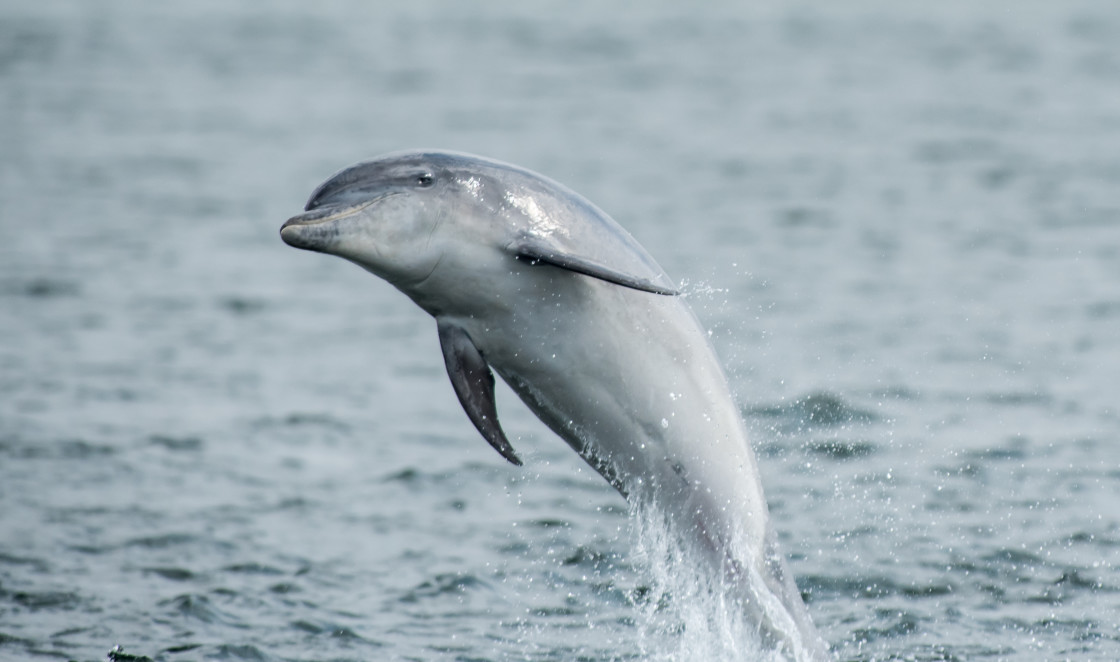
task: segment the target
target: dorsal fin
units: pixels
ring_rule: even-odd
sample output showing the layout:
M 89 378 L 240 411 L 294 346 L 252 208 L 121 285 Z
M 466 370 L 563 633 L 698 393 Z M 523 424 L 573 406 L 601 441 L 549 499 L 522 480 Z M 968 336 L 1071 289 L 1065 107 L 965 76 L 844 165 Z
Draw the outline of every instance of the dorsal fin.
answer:
M 679 295 L 679 290 L 655 283 L 650 280 L 630 275 L 610 268 L 592 260 L 560 252 L 547 244 L 529 239 L 522 242 L 515 247 L 515 255 L 520 259 L 544 263 L 625 287 L 661 295 Z

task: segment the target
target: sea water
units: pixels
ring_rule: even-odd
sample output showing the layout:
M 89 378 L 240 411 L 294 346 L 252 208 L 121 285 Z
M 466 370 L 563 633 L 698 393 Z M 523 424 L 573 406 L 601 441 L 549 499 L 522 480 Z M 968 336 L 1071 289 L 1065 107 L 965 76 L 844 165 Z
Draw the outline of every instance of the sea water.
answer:
M 755 444 L 774 524 L 815 623 L 840 660 L 1114 660 L 1120 657 L 1120 192 L 1120 14 L 1095 2 L 922 3 L 641 3 L 97 2 L 0 2 L 0 659 L 104 660 L 111 649 L 159 660 L 755 660 L 760 652 L 715 591 L 679 580 L 689 574 L 631 515 L 624 501 L 503 389 L 498 411 L 526 467 L 511 467 L 488 448 L 461 412 L 444 373 L 433 321 L 384 283 L 341 260 L 294 251 L 279 242 L 278 227 L 332 171 L 381 152 L 427 146 L 479 153 L 541 171 L 589 197 L 631 231 L 682 286 L 723 359 Z

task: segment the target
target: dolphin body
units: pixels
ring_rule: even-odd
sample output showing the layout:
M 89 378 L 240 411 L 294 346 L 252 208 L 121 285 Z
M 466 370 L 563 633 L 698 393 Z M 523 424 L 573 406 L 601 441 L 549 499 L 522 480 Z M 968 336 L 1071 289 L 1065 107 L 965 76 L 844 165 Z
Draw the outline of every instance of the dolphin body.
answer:
M 462 406 L 483 437 L 510 463 L 522 464 L 497 419 L 491 369 L 499 374 L 528 407 L 633 505 L 653 508 L 674 526 L 675 535 L 691 538 L 729 584 L 750 585 L 742 610 L 777 654 L 796 660 L 830 660 L 825 643 L 817 633 L 776 544 L 753 453 L 738 409 L 708 336 L 665 272 L 621 226 L 583 197 L 552 180 L 522 168 L 471 155 L 438 151 L 392 153 L 342 170 L 315 189 L 304 210 L 283 224 L 280 237 L 290 246 L 344 257 L 389 282 L 435 318 L 447 370 Z

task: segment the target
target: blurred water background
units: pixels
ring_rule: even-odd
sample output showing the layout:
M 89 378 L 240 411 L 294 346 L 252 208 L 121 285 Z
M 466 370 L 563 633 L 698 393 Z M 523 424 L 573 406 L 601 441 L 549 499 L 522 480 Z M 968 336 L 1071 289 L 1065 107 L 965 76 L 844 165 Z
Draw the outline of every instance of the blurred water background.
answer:
M 0 659 L 102 660 L 113 646 L 158 660 L 693 660 L 671 630 L 650 626 L 649 570 L 635 552 L 625 503 L 503 389 L 498 399 L 506 429 L 528 466 L 514 469 L 487 447 L 461 411 L 444 373 L 433 322 L 391 287 L 339 259 L 297 252 L 279 242 L 278 227 L 332 171 L 384 151 L 430 146 L 479 153 L 541 171 L 586 195 L 630 230 L 684 288 L 717 344 L 754 435 L 773 518 L 816 623 L 841 660 L 1118 660 L 1120 648 L 1120 8 L 1103 2 L 911 3 L 459 3 L 3 0 L 0 4 Z

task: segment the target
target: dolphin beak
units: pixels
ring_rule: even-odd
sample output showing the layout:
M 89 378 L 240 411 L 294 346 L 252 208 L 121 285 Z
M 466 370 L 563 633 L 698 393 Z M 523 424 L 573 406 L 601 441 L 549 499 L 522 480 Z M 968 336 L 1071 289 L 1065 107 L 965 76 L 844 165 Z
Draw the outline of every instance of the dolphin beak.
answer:
M 328 223 L 333 217 L 325 216 L 318 209 L 315 213 L 301 214 L 291 218 L 283 224 L 280 230 L 281 239 L 290 246 L 307 250 L 326 252 L 327 247 L 335 242 L 338 235 L 337 228 Z
M 287 244 L 294 247 L 312 251 L 327 252 L 339 239 L 338 225 L 332 222 L 358 213 L 376 201 L 370 200 L 358 205 L 344 206 L 331 206 L 309 210 L 288 219 L 282 226 L 280 230 L 281 239 Z

